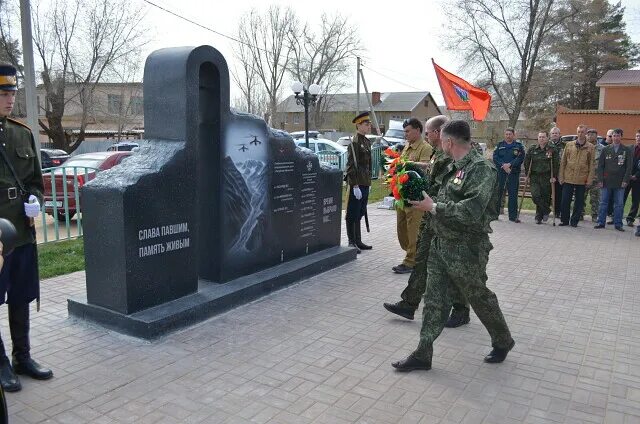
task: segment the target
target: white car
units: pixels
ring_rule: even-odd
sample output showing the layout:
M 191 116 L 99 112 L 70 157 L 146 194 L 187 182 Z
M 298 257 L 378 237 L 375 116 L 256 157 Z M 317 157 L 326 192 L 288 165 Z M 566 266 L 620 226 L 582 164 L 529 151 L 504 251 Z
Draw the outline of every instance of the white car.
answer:
M 309 149 L 317 154 L 321 152 L 328 153 L 332 153 L 341 154 L 347 152 L 347 147 L 341 145 L 337 142 L 328 139 L 318 138 L 309 138 Z M 294 141 L 296 145 L 301 147 L 305 147 L 305 139 L 296 139 Z
M 389 147 L 389 145 L 383 137 L 376 135 L 369 134 L 365 136 L 370 140 L 372 147 L 376 147 L 380 146 L 384 148 Z M 352 136 L 345 136 L 341 137 L 337 140 L 338 144 L 339 144 L 347 148 L 351 142 Z
M 295 140 L 303 139 L 304 141 L 305 135 L 305 131 L 296 131 L 290 133 L 291 137 Z M 316 139 L 322 135 L 319 131 L 311 130 L 308 133 L 310 139 Z

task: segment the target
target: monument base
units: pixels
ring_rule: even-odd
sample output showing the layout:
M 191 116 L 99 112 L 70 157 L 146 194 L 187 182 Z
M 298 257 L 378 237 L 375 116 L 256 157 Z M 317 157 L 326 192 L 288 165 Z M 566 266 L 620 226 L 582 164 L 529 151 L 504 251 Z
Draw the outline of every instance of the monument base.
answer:
M 356 249 L 338 246 L 327 249 L 221 284 L 205 281 L 201 281 L 197 292 L 175 300 L 128 315 L 86 303 L 86 298 L 68 299 L 68 312 L 70 316 L 90 321 L 124 334 L 146 339 L 153 339 L 175 330 L 183 328 L 264 296 L 299 281 L 329 270 L 355 259 L 356 259 Z

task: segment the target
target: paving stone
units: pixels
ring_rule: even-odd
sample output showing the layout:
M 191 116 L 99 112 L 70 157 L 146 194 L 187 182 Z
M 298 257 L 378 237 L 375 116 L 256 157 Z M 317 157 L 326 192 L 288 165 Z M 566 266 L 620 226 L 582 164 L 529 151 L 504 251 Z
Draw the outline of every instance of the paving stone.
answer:
M 371 232 L 362 235 L 375 249 L 360 254 L 357 260 L 194 326 L 147 343 L 66 316 L 66 299 L 85 294 L 84 272 L 42 281 L 43 310 L 32 313 L 32 356 L 53 369 L 56 378 L 42 383 L 23 377 L 23 391 L 6 395 L 12 423 L 202 423 L 325 423 L 329 424 L 504 423 L 603 423 L 640 424 L 640 257 L 640 241 L 630 232 L 595 232 L 586 223 L 571 229 L 534 224 L 532 215 L 523 215 L 523 224 L 515 225 L 502 218 L 493 224 L 493 248 L 488 266 L 489 287 L 495 291 L 517 344 L 505 363 L 496 366 L 482 363 L 482 358 L 490 349 L 490 338 L 474 314 L 469 325 L 456 329 L 445 329 L 435 345 L 432 371 L 396 374 L 389 363 L 407 356 L 417 346 L 422 309 L 413 322 L 392 315 L 382 308 L 382 302 L 397 301 L 408 277 L 390 271 L 404 256 L 395 239 L 395 213 L 370 207 Z M 6 308 L 0 308 L 0 333 L 9 341 Z M 616 253 L 604 255 L 583 255 L 587 246 L 589 251 Z

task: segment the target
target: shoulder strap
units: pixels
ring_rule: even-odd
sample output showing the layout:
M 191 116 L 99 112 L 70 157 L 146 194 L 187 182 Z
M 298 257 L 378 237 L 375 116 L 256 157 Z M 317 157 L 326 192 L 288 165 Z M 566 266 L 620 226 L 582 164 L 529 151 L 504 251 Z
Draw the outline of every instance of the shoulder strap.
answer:
M 17 184 L 23 194 L 26 194 L 27 192 L 24 186 L 18 176 L 14 168 L 7 155 L 5 147 L 0 143 L 0 154 L 7 165 L 13 176 L 16 181 Z
M 355 151 L 355 149 L 353 146 L 354 143 L 357 139 L 357 133 L 350 145 L 352 151 L 354 163 L 357 172 L 358 168 L 357 159 Z

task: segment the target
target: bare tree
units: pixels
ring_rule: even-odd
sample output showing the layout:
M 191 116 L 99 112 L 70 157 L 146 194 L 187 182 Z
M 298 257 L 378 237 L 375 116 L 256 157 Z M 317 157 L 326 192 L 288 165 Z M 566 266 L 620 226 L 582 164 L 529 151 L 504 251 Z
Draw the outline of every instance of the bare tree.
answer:
M 270 124 L 274 125 L 273 118 L 277 112 L 277 108 L 281 95 L 281 88 L 288 65 L 291 47 L 287 41 L 287 37 L 291 30 L 296 18 L 293 11 L 289 8 L 282 8 L 278 6 L 271 6 L 266 12 L 262 14 L 256 10 L 252 10 L 240 20 L 238 35 L 240 42 L 246 46 L 246 62 L 256 75 L 268 97 L 268 105 L 267 112 Z M 244 81 L 245 89 L 251 89 Z
M 39 124 L 52 140 L 55 147 L 71 152 L 77 148 L 84 139 L 96 85 L 103 80 L 105 73 L 127 58 L 131 60 L 138 60 L 139 52 L 145 41 L 144 33 L 139 23 L 143 16 L 142 9 L 133 7 L 128 0 L 54 0 L 49 7 L 36 6 L 33 17 L 34 27 L 33 35 L 36 52 L 41 62 L 42 70 L 41 75 L 46 95 L 44 106 L 47 123 L 40 120 Z M 62 118 L 65 112 L 65 107 L 73 100 L 81 105 L 79 129 L 76 135 L 63 127 Z
M 363 49 L 358 34 L 357 28 L 349 24 L 347 18 L 339 15 L 333 15 L 322 14 L 319 32 L 315 32 L 311 29 L 309 24 L 294 27 L 289 36 L 292 57 L 289 68 L 291 76 L 307 86 L 315 83 L 321 86 L 325 94 L 316 105 L 312 117 L 314 126 L 319 129 L 323 124 L 324 114 L 330 106 L 331 94 L 339 91 L 346 86 L 345 79 L 350 70 L 354 57 Z
M 563 18 L 560 14 L 554 13 L 558 6 L 559 0 L 457 0 L 453 7 L 447 7 L 450 24 L 449 49 L 456 52 L 463 51 L 467 63 L 482 63 L 478 77 L 487 81 L 489 86 L 495 94 L 498 102 L 505 110 L 509 118 L 509 126 L 515 126 L 526 99 L 538 60 L 541 47 L 549 33 Z
M 258 75 L 257 68 L 260 64 L 254 64 L 252 54 L 249 45 L 242 43 L 238 43 L 234 49 L 234 55 L 239 63 L 239 67 L 234 67 L 231 72 L 233 80 L 242 92 L 242 96 L 234 102 L 236 109 L 260 116 L 266 115 L 268 101 L 264 87 Z M 247 25 L 246 17 L 241 19 L 240 28 Z
M 108 80 L 114 83 L 105 86 L 105 91 L 100 88 L 95 88 L 91 110 L 96 112 L 94 116 L 100 116 L 105 117 L 112 122 L 116 122 L 117 128 L 116 140 L 120 141 L 123 134 L 128 130 L 132 130 L 136 123 L 142 124 L 143 110 L 143 90 L 142 83 L 135 82 L 139 76 L 141 63 L 134 61 L 126 61 L 110 70 L 107 76 Z M 110 102 L 110 98 L 116 100 Z
M 14 30 L 12 24 L 12 16 L 17 13 L 14 6 L 5 0 L 0 0 L 0 61 L 8 62 L 15 66 L 20 74 L 22 73 L 22 69 L 20 57 L 21 56 L 20 45 L 17 37 L 14 33 Z

